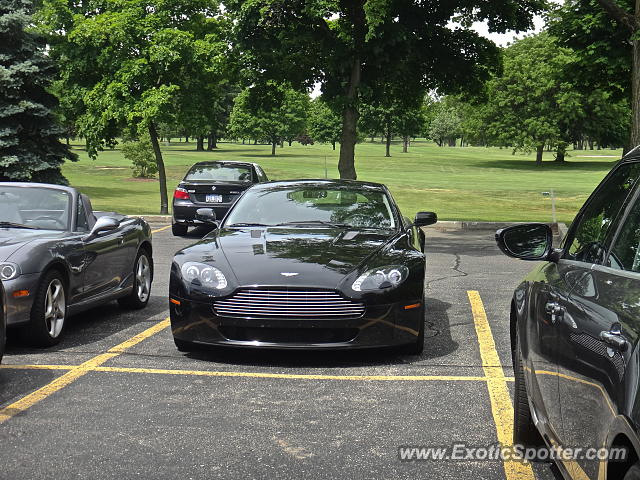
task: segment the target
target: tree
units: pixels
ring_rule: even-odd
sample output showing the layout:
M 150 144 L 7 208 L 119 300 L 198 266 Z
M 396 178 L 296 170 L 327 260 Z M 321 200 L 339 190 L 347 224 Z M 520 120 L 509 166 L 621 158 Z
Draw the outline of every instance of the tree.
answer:
M 435 142 L 441 147 L 445 145 L 455 146 L 456 140 L 462 132 L 462 123 L 456 107 L 451 105 L 441 104 L 429 125 L 427 132 L 427 136 Z
M 319 81 L 326 100 L 339 106 L 342 116 L 339 168 L 341 178 L 356 178 L 354 160 L 361 93 L 378 99 L 377 86 L 388 82 L 413 90 L 439 88 L 445 91 L 479 86 L 479 80 L 487 78 L 490 67 L 498 65 L 498 51 L 496 46 L 470 29 L 471 21 L 487 19 L 490 31 L 525 30 L 532 27 L 532 15 L 545 8 L 546 0 L 525 0 L 443 2 L 439 0 L 301 0 L 294 2 L 283 0 L 227 0 L 225 6 L 234 19 L 236 52 L 249 77 L 246 81 L 256 85 L 264 84 L 266 79 L 291 82 L 295 88 L 310 88 Z M 452 29 L 450 22 L 455 16 L 461 23 Z
M 251 89 L 246 89 L 236 97 L 230 119 L 229 130 L 233 136 L 244 138 L 266 138 L 272 146 L 272 155 L 276 155 L 276 148 L 279 143 L 285 140 L 291 141 L 305 131 L 310 102 L 307 94 L 295 91 L 287 86 L 271 83 L 267 92 L 261 91 L 259 102 L 253 95 Z
M 550 24 L 550 32 L 559 39 L 560 44 L 574 50 L 575 58 L 569 67 L 570 73 L 578 87 L 586 94 L 594 90 L 602 90 L 614 103 L 624 98 L 631 107 L 631 125 L 627 149 L 640 145 L 640 3 L 629 0 L 566 0 L 563 5 L 558 7 L 552 14 Z
M 77 160 L 76 155 L 71 152 L 68 146 L 62 144 L 59 139 L 66 132 L 56 122 L 55 111 L 58 103 L 55 97 L 48 92 L 54 72 L 53 64 L 45 53 L 44 38 L 26 29 L 32 24 L 31 14 L 32 4 L 30 0 L 0 0 L 0 178 L 4 181 L 28 181 L 67 184 L 66 180 L 59 169 L 65 160 Z
M 342 127 L 341 119 L 320 96 L 311 102 L 309 111 L 308 126 L 309 132 L 313 140 L 323 143 L 331 143 L 334 151 L 336 148 L 336 144 L 340 139 Z
M 572 51 L 557 45 L 552 37 L 544 33 L 519 40 L 504 50 L 504 73 L 488 82 L 488 95 L 487 122 L 495 143 L 524 150 L 536 149 L 536 163 L 541 164 L 545 145 L 553 145 L 557 150 L 557 161 L 563 161 L 566 147 L 571 141 L 571 126 L 584 116 L 583 99 L 568 79 L 562 77 L 565 67 L 571 60 Z
M 124 128 L 133 129 L 143 123 L 149 134 L 158 168 L 160 188 L 160 213 L 168 214 L 168 201 L 164 163 L 158 140 L 157 126 L 159 122 L 172 123 L 180 112 L 180 108 L 193 93 L 189 88 L 195 83 L 193 79 L 207 75 L 207 81 L 215 83 L 216 79 L 212 74 L 227 52 L 227 45 L 218 38 L 219 24 L 217 7 L 205 0 L 169 0 L 150 6 L 148 2 L 141 0 L 101 3 L 99 7 L 91 2 L 67 2 L 56 0 L 44 0 L 40 17 L 43 29 L 48 33 L 52 57 L 56 59 L 62 70 L 61 78 L 65 90 L 77 92 L 82 100 L 82 113 L 77 121 L 77 131 L 87 139 L 88 153 L 93 157 Z M 218 79 L 224 72 L 218 71 Z
M 154 152 L 148 132 L 143 126 L 139 139 L 126 142 L 122 145 L 122 149 L 124 157 L 132 162 L 133 176 L 137 178 L 152 178 L 157 172 L 157 165 L 154 158 Z

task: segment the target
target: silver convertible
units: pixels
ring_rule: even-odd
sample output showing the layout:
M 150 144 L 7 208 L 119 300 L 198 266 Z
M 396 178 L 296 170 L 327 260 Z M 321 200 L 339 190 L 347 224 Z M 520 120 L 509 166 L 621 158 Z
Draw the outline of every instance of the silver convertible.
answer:
M 4 287 L 4 300 L 7 328 L 17 327 L 26 343 L 38 346 L 49 346 L 59 342 L 68 316 L 109 301 L 117 300 L 122 307 L 137 309 L 145 307 L 149 300 L 153 275 L 151 233 L 149 225 L 142 219 L 109 212 L 93 212 L 89 198 L 73 188 L 49 184 L 0 182 L 0 278 Z

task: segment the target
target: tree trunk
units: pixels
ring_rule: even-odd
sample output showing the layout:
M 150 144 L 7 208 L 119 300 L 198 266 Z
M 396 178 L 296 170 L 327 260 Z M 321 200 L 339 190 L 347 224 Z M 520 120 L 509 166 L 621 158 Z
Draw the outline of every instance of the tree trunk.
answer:
M 385 136 L 386 144 L 386 148 L 385 157 L 391 157 L 390 152 L 391 140 L 391 136 L 390 127 L 391 126 L 387 125 L 387 131 Z
M 408 153 L 408 148 L 409 138 L 408 136 L 404 136 L 403 139 L 403 153 Z
M 189 137 L 187 136 L 185 136 L 185 143 L 189 143 Z
M 365 0 L 353 0 L 345 3 L 349 10 L 349 22 L 353 25 L 354 49 L 352 56 L 349 76 L 345 92 L 344 102 L 342 132 L 340 143 L 340 149 L 338 167 L 341 179 L 357 179 L 355 164 L 355 147 L 357 139 L 357 123 L 359 118 L 358 101 L 362 70 L 360 51 L 365 42 L 365 36 L 367 32 L 364 6 Z
M 359 87 L 361 78 L 361 65 L 359 56 L 353 59 L 350 81 L 346 96 L 345 106 L 343 112 L 343 120 L 338 167 L 341 179 L 357 179 L 354 161 L 355 157 L 355 146 L 357 138 L 357 123 L 359 116 L 357 104 Z
M 334 140 L 332 143 L 332 150 L 334 150 L 335 152 L 336 148 L 336 143 Z
M 168 200 L 166 178 L 165 168 L 157 134 L 156 128 L 153 122 L 149 122 L 148 128 L 155 157 L 158 170 L 160 191 L 160 214 L 168 215 Z
M 208 143 L 207 150 L 209 151 L 213 150 L 217 148 L 217 135 L 215 131 L 211 131 L 209 136 L 208 137 Z
M 544 150 L 544 145 L 538 145 L 536 149 L 536 165 L 542 165 L 543 154 Z
M 198 136 L 197 138 L 196 151 L 204 151 L 204 137 L 202 136 Z
M 560 163 L 564 163 L 565 161 L 566 149 L 566 144 L 563 142 L 559 142 L 556 152 L 556 157 L 555 162 Z
M 292 140 L 288 140 L 288 146 L 290 146 L 291 148 L 292 144 Z
M 276 152 L 277 140 L 274 140 L 270 143 L 272 144 L 272 148 L 271 155 L 274 156 L 276 155 Z

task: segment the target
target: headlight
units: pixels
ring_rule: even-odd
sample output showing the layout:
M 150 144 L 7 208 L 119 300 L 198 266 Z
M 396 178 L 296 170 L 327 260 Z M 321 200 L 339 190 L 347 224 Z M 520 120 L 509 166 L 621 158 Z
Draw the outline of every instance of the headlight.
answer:
M 17 264 L 9 263 L 0 263 L 0 280 L 10 280 L 15 278 L 20 275 L 20 269 Z
M 227 285 L 227 280 L 223 273 L 218 269 L 212 266 L 195 262 L 187 262 L 181 266 L 182 275 L 185 281 L 192 282 L 197 279 L 201 285 L 220 290 L 224 289 Z
M 368 291 L 379 290 L 396 287 L 408 277 L 409 271 L 407 267 L 403 266 L 388 266 L 369 270 L 362 275 L 353 283 L 352 288 L 355 291 Z

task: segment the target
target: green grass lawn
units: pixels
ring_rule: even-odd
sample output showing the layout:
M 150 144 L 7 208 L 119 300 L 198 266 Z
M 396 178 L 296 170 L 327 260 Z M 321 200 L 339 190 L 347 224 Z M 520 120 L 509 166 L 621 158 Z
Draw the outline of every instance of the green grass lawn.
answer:
M 411 144 L 408 153 L 402 153 L 400 144 L 393 144 L 390 158 L 384 158 L 384 144 L 366 142 L 356 146 L 356 166 L 359 180 L 385 183 L 389 187 L 405 215 L 412 217 L 419 210 L 436 211 L 442 220 L 517 221 L 551 221 L 551 199 L 542 196 L 543 191 L 555 190 L 558 221 L 569 222 L 589 194 L 620 157 L 621 151 L 571 151 L 565 165 L 555 165 L 552 153 L 547 153 L 542 167 L 535 167 L 533 155 L 513 154 L 507 149 L 473 147 L 439 147 L 423 140 Z M 302 146 L 298 144 L 278 148 L 276 157 L 270 156 L 270 145 L 246 145 L 220 142 L 218 150 L 211 152 L 195 152 L 195 144 L 173 143 L 163 148 L 168 180 L 169 197 L 191 164 L 206 160 L 236 160 L 258 162 L 271 179 L 324 178 L 326 159 L 329 178 L 338 178 L 337 163 L 338 153 L 328 145 Z M 90 195 L 95 209 L 137 214 L 157 214 L 159 210 L 158 180 L 132 179 L 130 165 L 119 149 L 103 151 L 95 161 L 89 159 L 80 144 L 73 148 L 81 156 L 78 162 L 64 164 L 63 172 L 73 186 Z

